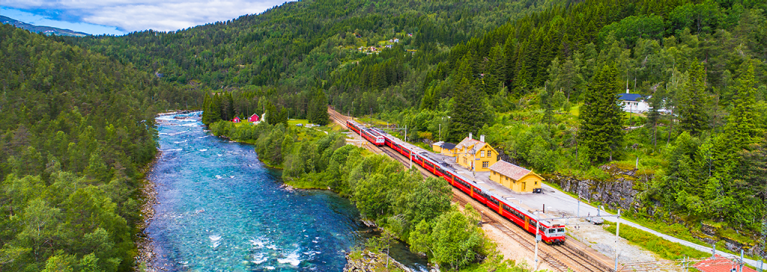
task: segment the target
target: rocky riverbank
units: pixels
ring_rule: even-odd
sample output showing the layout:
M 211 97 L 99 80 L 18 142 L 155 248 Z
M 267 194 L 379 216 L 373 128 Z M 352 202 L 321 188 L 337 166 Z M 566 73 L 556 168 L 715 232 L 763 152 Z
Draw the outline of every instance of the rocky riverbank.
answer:
M 395 260 L 386 254 L 380 253 L 376 253 L 366 250 L 362 251 L 355 251 L 346 255 L 347 263 L 343 270 L 345 272 L 356 272 L 379 271 L 399 271 L 412 272 L 413 270 Z M 433 269 L 429 271 L 437 271 L 439 270 Z
M 151 168 L 159 159 L 162 155 L 162 151 L 158 151 L 158 153 L 153 161 L 144 169 L 145 177 L 141 184 L 140 190 L 142 201 L 141 208 L 141 212 L 143 220 L 137 224 L 136 229 L 138 230 L 135 242 L 137 247 L 138 253 L 135 259 L 136 271 L 145 271 L 149 272 L 162 271 L 166 271 L 166 269 L 160 269 L 153 266 L 155 255 L 153 248 L 151 244 L 151 240 L 144 232 L 146 228 L 154 217 L 155 212 L 154 207 L 157 203 L 157 193 L 155 189 L 155 183 L 151 181 L 148 175 Z

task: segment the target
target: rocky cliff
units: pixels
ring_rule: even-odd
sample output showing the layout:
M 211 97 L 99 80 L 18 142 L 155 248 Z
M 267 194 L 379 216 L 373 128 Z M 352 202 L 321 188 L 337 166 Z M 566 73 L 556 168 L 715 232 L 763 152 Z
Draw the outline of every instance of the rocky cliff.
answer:
M 560 186 L 564 191 L 578 195 L 590 202 L 599 202 L 607 208 L 654 216 L 656 211 L 662 208 L 653 205 L 649 206 L 644 206 L 647 201 L 641 201 L 641 194 L 653 178 L 653 174 L 640 172 L 635 169 L 627 169 L 613 165 L 605 165 L 600 167 L 609 177 L 602 179 L 596 179 L 580 178 L 565 174 L 559 173 L 544 175 L 547 180 Z M 757 241 L 757 239 L 743 237 L 739 233 L 734 235 L 724 233 L 736 231 L 719 225 L 696 222 L 687 222 L 681 217 L 669 213 L 666 220 L 668 224 L 681 224 L 688 228 L 692 236 L 709 245 L 716 243 L 718 249 L 724 248 L 737 253 L 742 249 L 750 256 L 755 256 L 759 255 L 767 257 L 767 253 Z M 745 238 L 746 239 L 732 239 L 733 236 Z

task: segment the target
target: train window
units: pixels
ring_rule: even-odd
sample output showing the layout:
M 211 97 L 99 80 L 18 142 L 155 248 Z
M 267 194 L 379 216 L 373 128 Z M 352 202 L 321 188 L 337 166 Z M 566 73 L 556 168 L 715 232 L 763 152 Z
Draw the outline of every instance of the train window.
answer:
M 556 230 L 560 233 L 565 233 L 565 229 L 563 228 L 559 228 Z
M 552 234 L 556 232 L 556 229 L 552 229 L 554 228 L 550 229 L 549 228 L 548 233 Z

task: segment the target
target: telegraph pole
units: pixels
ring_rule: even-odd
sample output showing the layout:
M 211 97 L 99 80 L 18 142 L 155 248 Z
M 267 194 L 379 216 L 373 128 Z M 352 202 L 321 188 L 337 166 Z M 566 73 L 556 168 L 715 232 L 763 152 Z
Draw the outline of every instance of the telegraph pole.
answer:
M 619 271 L 617 270 L 618 266 L 618 245 L 617 245 L 619 237 L 620 217 L 621 211 L 622 210 L 618 209 L 618 216 L 616 220 L 617 224 L 616 230 L 615 247 L 614 245 L 615 254 L 615 258 L 614 271 Z
M 540 220 L 537 215 L 538 214 L 537 210 L 535 213 L 536 217 L 536 222 L 535 241 L 535 245 L 534 264 L 535 262 L 533 271 L 537 271 L 538 269 L 538 243 L 540 239 L 539 232 L 539 222 Z

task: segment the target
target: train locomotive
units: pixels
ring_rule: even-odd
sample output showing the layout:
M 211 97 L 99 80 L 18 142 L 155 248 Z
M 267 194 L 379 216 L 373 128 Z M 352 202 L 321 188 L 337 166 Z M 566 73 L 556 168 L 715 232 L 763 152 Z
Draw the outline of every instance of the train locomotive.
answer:
M 353 131 L 359 134 L 364 138 L 370 142 L 377 146 L 384 146 L 385 142 L 383 134 L 385 134 L 384 132 L 379 130 L 375 129 L 368 128 L 352 120 L 347 120 L 347 127 Z
M 444 179 L 452 186 L 460 190 L 495 212 L 519 226 L 529 233 L 535 234 L 536 219 L 532 213 L 502 198 L 495 195 L 481 185 L 461 175 L 449 164 L 436 159 L 430 152 L 405 142 L 376 128 L 369 129 L 350 119 L 346 124 L 350 129 L 361 135 L 367 140 L 378 146 L 385 145 L 398 152 L 433 174 Z M 566 238 L 564 225 L 552 223 L 542 218 L 539 223 L 539 233 L 543 242 L 550 244 L 564 244 Z M 378 136 L 382 138 L 382 144 L 379 144 Z

